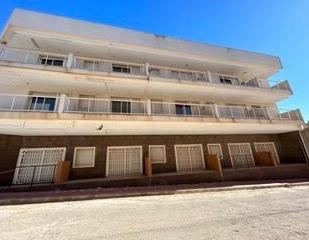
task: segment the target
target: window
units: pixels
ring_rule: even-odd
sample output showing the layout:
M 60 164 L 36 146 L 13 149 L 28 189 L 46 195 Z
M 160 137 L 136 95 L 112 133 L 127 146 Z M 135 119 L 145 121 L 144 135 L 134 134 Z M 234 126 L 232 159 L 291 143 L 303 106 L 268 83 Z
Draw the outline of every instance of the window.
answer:
M 111 103 L 112 107 L 111 108 L 113 113 L 130 113 L 131 111 L 131 102 L 128 101 L 114 100 Z
M 176 113 L 178 115 L 192 115 L 192 110 L 190 105 L 176 104 L 175 103 Z
M 142 175 L 143 171 L 142 158 L 142 146 L 114 146 L 112 147 L 108 147 L 107 150 L 106 176 L 115 177 L 133 176 L 137 176 Z
M 126 73 L 130 73 L 130 67 L 125 65 L 112 64 L 112 66 L 113 72 Z
M 220 78 L 220 83 L 224 84 L 228 84 L 232 85 L 233 83 L 237 83 L 238 81 L 238 79 L 236 78 L 227 77 L 223 76 L 218 77 Z
M 251 148 L 250 143 L 229 143 L 228 146 L 230 155 L 232 162 L 234 168 L 246 168 L 253 167 L 256 165 L 255 164 Z
M 30 110 L 39 111 L 54 111 L 55 109 L 56 102 L 56 98 L 48 97 L 43 97 L 33 96 L 35 97 L 30 97 L 31 100 L 30 105 Z
M 58 162 L 65 160 L 65 154 L 66 148 L 20 148 L 19 154 L 14 175 L 13 184 L 18 184 L 41 183 L 49 183 L 53 181 L 55 170 Z
M 189 171 L 201 170 L 205 168 L 205 165 L 203 153 L 203 149 L 201 144 L 191 144 L 189 145 L 175 145 L 176 165 L 177 171 Z
M 165 145 L 150 145 L 149 148 L 149 156 L 152 163 L 166 163 L 166 154 Z
M 55 57 L 51 56 L 40 56 L 40 63 L 43 65 L 62 66 L 61 67 L 64 65 L 64 58 Z
M 73 168 L 79 168 L 94 167 L 95 165 L 95 147 L 75 147 L 74 152 Z

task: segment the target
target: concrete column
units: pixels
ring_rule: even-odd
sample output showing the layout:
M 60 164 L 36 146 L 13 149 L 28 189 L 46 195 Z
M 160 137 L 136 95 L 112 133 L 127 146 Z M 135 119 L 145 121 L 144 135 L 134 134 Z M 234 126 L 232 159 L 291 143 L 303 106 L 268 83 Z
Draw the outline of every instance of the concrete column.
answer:
M 207 77 L 209 82 L 212 82 L 211 75 L 210 71 L 207 71 Z
M 149 76 L 149 63 L 145 63 L 144 68 L 145 66 L 145 72 L 146 76 Z
M 215 117 L 219 118 L 219 110 L 217 106 L 217 104 L 213 104 L 214 111 Z
M 74 57 L 73 53 L 69 53 L 68 56 L 66 66 L 66 68 L 72 68 L 73 66 Z
M 66 100 L 66 96 L 65 94 L 61 94 L 60 97 L 58 107 L 58 113 L 60 114 L 64 112 L 65 104 Z
M 147 106 L 147 114 L 150 115 L 151 115 L 151 111 L 152 113 L 151 108 L 151 100 L 149 99 L 147 99 L 146 108 Z

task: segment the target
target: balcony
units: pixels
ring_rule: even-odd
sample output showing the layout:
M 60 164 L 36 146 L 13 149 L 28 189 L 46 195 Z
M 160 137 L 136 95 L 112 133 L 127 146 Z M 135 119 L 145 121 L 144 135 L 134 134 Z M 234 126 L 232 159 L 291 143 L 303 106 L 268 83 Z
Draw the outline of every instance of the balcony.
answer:
M 40 69 L 56 71 L 76 72 L 78 73 L 83 72 L 88 74 L 101 75 L 123 76 L 130 77 L 130 76 L 152 81 L 159 81 L 196 84 L 206 86 L 221 86 L 226 88 L 239 89 L 265 89 L 267 90 L 292 93 L 292 91 L 287 81 L 279 82 L 274 82 L 271 86 L 269 80 L 253 79 L 246 81 L 241 81 L 234 76 L 229 76 L 218 73 L 211 73 L 207 71 L 194 71 L 186 69 L 172 68 L 150 65 L 148 64 L 132 63 L 117 61 L 113 61 L 105 59 L 98 59 L 75 56 L 69 53 L 68 55 L 25 50 L 2 47 L 0 50 L 0 61 L 2 61 L 23 64 L 27 64 L 28 67 L 35 66 Z M 223 82 L 220 78 L 224 78 Z M 232 80 L 237 79 L 237 81 Z
M 70 113 L 106 115 L 128 115 L 161 116 L 169 116 L 183 118 L 215 119 L 262 120 L 304 121 L 299 110 L 280 112 L 277 108 L 265 107 L 227 106 L 229 105 L 204 104 L 200 104 L 176 102 L 159 102 L 147 100 L 143 101 L 137 101 L 129 99 L 110 99 L 82 98 L 68 97 L 64 95 L 58 96 L 23 95 L 0 94 L 0 111 L 5 112 L 37 112 L 56 113 L 60 114 L 65 113 Z

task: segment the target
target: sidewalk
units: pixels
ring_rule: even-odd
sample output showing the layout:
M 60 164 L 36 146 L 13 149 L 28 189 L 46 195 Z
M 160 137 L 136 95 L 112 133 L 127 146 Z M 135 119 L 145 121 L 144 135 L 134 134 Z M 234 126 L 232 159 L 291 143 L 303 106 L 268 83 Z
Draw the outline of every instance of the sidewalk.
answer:
M 71 190 L 44 191 L 42 192 L 16 192 L 0 193 L 0 205 L 28 204 L 33 203 L 62 202 L 60 201 L 75 201 L 97 199 L 99 199 L 129 197 L 163 195 L 210 192 L 230 191 L 241 190 L 250 190 L 270 188 L 295 187 L 298 186 L 309 186 L 309 179 L 289 179 L 285 180 L 261 181 L 252 181 L 248 182 L 244 181 L 240 182 L 219 182 L 185 185 L 154 186 L 142 187 L 116 188 L 97 188 L 93 189 Z

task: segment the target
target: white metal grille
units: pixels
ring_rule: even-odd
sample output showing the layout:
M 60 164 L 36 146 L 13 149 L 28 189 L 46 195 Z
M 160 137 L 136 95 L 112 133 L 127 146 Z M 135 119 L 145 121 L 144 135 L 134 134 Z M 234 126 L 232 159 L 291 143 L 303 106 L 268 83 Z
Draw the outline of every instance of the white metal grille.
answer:
M 22 184 L 37 183 L 52 182 L 53 180 L 54 172 L 58 161 L 63 161 L 65 156 L 65 148 L 24 148 L 20 150 L 18 160 L 14 175 L 13 184 Z
M 249 143 L 229 143 L 228 145 L 231 159 L 232 161 L 233 167 L 238 168 L 245 168 L 254 167 L 255 165 L 254 159 L 252 153 L 251 147 Z
M 120 177 L 127 176 L 137 176 L 142 174 L 142 147 L 140 146 L 122 146 L 120 147 L 108 147 L 107 150 L 107 159 L 106 176 Z
M 255 148 L 256 152 L 272 152 L 273 156 L 274 154 L 275 159 L 278 164 L 280 163 L 279 157 L 274 143 L 272 142 L 260 142 L 258 143 L 254 143 Z
M 203 154 L 202 145 L 175 145 L 176 162 L 177 166 L 177 171 L 191 171 L 203 169 L 205 168 L 205 166 Z

